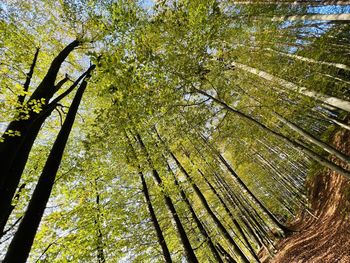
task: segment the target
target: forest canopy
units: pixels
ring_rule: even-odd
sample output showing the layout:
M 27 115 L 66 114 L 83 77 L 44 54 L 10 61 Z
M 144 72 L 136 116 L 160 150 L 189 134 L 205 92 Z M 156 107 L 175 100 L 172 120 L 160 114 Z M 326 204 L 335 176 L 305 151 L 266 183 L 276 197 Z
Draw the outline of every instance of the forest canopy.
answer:
M 343 1 L 275 1 L 161 0 L 155 1 L 109 0 L 5 0 L 0 6 L 0 165 L 0 258 L 7 262 L 260 262 L 259 250 L 274 255 L 277 239 L 295 231 L 288 225 L 303 211 L 312 216 L 305 184 L 322 169 L 333 171 L 345 178 L 350 178 L 350 157 L 328 143 L 336 130 L 350 130 L 345 118 L 350 111 L 350 5 Z

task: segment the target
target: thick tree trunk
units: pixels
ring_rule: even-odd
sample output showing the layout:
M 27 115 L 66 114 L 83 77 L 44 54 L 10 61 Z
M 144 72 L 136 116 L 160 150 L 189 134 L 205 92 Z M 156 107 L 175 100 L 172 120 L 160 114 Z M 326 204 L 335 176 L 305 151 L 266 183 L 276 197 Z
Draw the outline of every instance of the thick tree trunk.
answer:
M 78 86 L 79 82 L 95 68 L 95 65 L 93 65 L 83 74 L 64 92 L 56 98 L 49 104 L 45 106 L 43 110 L 28 123 L 26 128 L 27 132 L 19 137 L 20 141 L 12 146 L 15 148 L 19 146 L 19 149 L 15 155 L 13 155 L 13 164 L 4 164 L 2 167 L 0 190 L 0 231 L 4 231 L 3 230 L 10 215 L 7 211 L 10 211 L 12 199 L 14 195 L 19 183 L 33 145 L 42 125 L 55 108 L 58 102 L 73 91 Z
M 54 143 L 34 191 L 24 216 L 10 244 L 3 263 L 12 263 L 14 262 L 19 263 L 26 262 L 42 217 L 47 203 L 49 199 L 55 180 L 58 169 L 60 165 L 66 144 L 73 125 L 78 108 L 87 84 L 86 80 L 84 80 L 77 91 L 61 129 Z
M 3 141 L 0 145 L 0 163 L 2 168 L 2 172 L 0 176 L 0 194 L 7 190 L 4 182 L 10 176 L 8 172 L 12 165 L 17 165 L 15 158 L 20 154 L 20 148 L 35 120 L 40 114 L 31 112 L 29 118 L 21 119 L 12 121 L 8 126 L 5 132 L 2 136 Z M 62 63 L 73 49 L 79 45 L 80 41 L 73 41 L 61 51 L 53 61 L 46 75 L 32 95 L 29 100 L 38 100 L 45 99 L 45 104 L 47 104 L 49 99 L 53 96 L 54 84 L 59 70 Z M 7 134 L 8 131 L 16 131 L 20 133 L 20 136 L 14 136 L 12 137 Z M 30 78 L 26 83 L 29 87 Z M 24 100 L 24 98 L 19 98 L 20 100 Z M 24 116 L 19 116 L 20 118 Z
M 9 211 L 11 206 L 11 202 L 19 183 L 33 145 L 42 125 L 55 108 L 58 102 L 73 91 L 82 79 L 89 74 L 95 67 L 93 64 L 88 70 L 77 79 L 71 87 L 54 99 L 50 104 L 46 105 L 40 113 L 32 117 L 32 120 L 26 124 L 26 133 L 21 135 L 16 142 L 12 146 L 10 155 L 14 155 L 9 159 L 12 159 L 12 164 L 0 162 L 2 164 L 2 171 L 0 181 L 0 231 L 3 231 L 9 216 L 9 214 L 4 211 Z M 14 151 L 17 147 L 19 151 Z

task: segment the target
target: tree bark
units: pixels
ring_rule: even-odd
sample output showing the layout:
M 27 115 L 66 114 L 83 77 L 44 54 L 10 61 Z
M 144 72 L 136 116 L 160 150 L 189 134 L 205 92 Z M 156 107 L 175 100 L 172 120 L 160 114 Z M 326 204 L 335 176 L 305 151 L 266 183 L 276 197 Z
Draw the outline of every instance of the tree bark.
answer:
M 23 86 L 23 88 L 24 92 L 28 92 L 31 80 L 34 72 L 34 68 L 35 68 L 39 52 L 40 49 L 38 48 L 36 48 L 36 51 L 31 65 L 30 68 L 29 72 L 27 73 L 26 80 Z M 25 99 L 26 95 L 22 95 L 18 96 L 18 103 L 22 105 Z
M 156 231 L 158 241 L 162 249 L 163 255 L 165 262 L 172 262 L 169 250 L 168 248 L 164 237 L 158 221 L 152 205 L 149 194 L 147 185 L 144 177 L 142 172 L 139 172 L 142 184 L 142 191 L 144 195 L 151 218 L 151 220 Z
M 272 21 L 287 21 L 285 20 L 292 21 L 349 21 L 350 19 L 350 14 L 319 14 L 315 15 L 298 15 L 290 16 L 274 17 L 273 16 Z
M 10 211 L 11 207 L 11 202 L 19 183 L 33 145 L 42 125 L 55 108 L 58 102 L 73 91 L 78 85 L 81 80 L 86 76 L 88 76 L 95 67 L 95 65 L 93 65 L 83 74 L 64 92 L 55 98 L 50 104 L 46 105 L 40 113 L 32 117 L 32 120 L 26 124 L 26 134 L 22 134 L 18 139 L 17 142 L 12 145 L 11 153 L 9 155 L 13 154 L 12 160 L 12 164 L 0 162 L 2 165 L 2 171 L 0 179 L 0 232 L 3 231 L 9 216 L 8 212 L 4 211 Z M 18 147 L 18 152 L 14 151 Z
M 271 51 L 278 54 L 292 58 L 296 60 L 298 60 L 310 63 L 321 65 L 329 66 L 348 71 L 350 71 L 350 67 L 344 64 L 338 63 L 334 63 L 330 62 L 320 61 L 310 58 L 305 57 L 298 55 L 291 54 L 275 50 L 271 48 L 264 48 L 264 50 Z
M 73 125 L 78 108 L 87 85 L 86 79 L 84 79 L 77 92 L 73 100 L 61 129 L 54 143 L 34 191 L 24 216 L 10 244 L 4 259 L 4 263 L 23 263 L 27 260 L 37 231 L 47 203 L 49 199 L 62 158 L 67 141 Z

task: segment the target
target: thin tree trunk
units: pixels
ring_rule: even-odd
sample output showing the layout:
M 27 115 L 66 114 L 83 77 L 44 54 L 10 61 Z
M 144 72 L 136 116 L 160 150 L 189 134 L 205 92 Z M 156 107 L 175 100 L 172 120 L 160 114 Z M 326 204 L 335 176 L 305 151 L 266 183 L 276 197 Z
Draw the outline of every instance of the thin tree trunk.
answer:
M 219 244 L 217 244 L 218 251 L 220 251 L 220 252 L 223 256 L 227 262 L 232 263 L 236 263 L 237 261 L 233 259 L 229 253 Z
M 310 63 L 314 63 L 315 64 L 329 66 L 334 67 L 348 71 L 350 71 L 350 67 L 344 64 L 338 63 L 334 63 L 330 62 L 320 61 L 310 58 L 305 57 L 298 55 L 291 54 L 275 50 L 271 48 L 264 48 L 264 50 L 271 51 L 278 54 L 292 58 L 298 60 Z
M 138 165 L 138 172 L 141 180 L 142 188 L 142 192 L 144 196 L 146 202 L 147 208 L 151 218 L 152 223 L 155 229 L 159 245 L 161 246 L 162 251 L 165 262 L 170 263 L 172 262 L 171 256 L 165 239 L 161 228 L 154 210 L 153 207 L 149 193 L 147 184 L 141 169 L 140 165 Z M 133 159 L 137 160 L 137 156 L 135 151 L 132 145 L 131 141 L 125 130 L 125 136 L 133 155 Z
M 210 207 L 206 199 L 196 184 L 192 179 L 190 176 L 176 157 L 169 149 L 169 152 L 172 157 L 175 161 L 177 165 L 185 176 L 188 181 L 191 185 L 202 204 L 203 206 L 214 222 L 215 224 L 228 242 L 233 246 L 235 250 L 238 254 L 244 263 L 245 262 L 249 263 L 249 259 L 247 258 L 231 236 L 221 222 L 217 217 Z
M 23 218 L 10 244 L 4 259 L 3 263 L 21 263 L 26 261 L 29 254 L 37 231 L 47 203 L 49 199 L 62 158 L 67 141 L 72 128 L 79 105 L 87 85 L 85 78 L 77 91 L 77 92 L 73 100 L 64 122 L 51 150 L 33 194 Z
M 220 160 L 231 174 L 237 181 L 240 186 L 252 197 L 254 201 L 269 217 L 279 228 L 285 232 L 289 232 L 290 230 L 278 221 L 278 219 L 270 212 L 271 211 L 264 206 L 260 201 L 250 190 L 246 185 L 240 178 L 236 173 L 231 166 L 222 155 L 221 153 L 220 153 L 210 145 L 209 144 L 205 138 L 203 136 L 203 138 L 212 150 L 213 150 Z
M 14 197 L 14 201 L 17 203 L 21 195 L 22 190 L 25 188 L 26 184 L 27 183 L 23 183 L 18 189 L 16 195 Z M 12 212 L 16 206 L 11 204 L 11 206 L 7 213 L 3 213 L 4 217 L 9 218 Z M 5 224 L 1 225 L 0 228 L 1 232 L 0 233 L 0 240 L 2 236 L 8 232 L 8 228 L 5 232 L 4 228 L 6 224 L 7 220 L 6 220 Z M 4 221 L 0 221 L 2 224 L 3 222 Z
M 193 249 L 191 245 L 185 230 L 183 226 L 173 203 L 171 199 L 168 195 L 164 194 L 163 195 L 164 199 L 169 212 L 173 219 L 173 221 L 177 230 L 177 232 L 181 241 L 182 246 L 183 246 L 186 258 L 189 262 L 194 263 L 198 263 L 198 261 Z M 137 132 L 136 136 L 139 143 L 142 149 L 145 154 L 148 161 L 152 168 L 152 174 L 155 180 L 155 181 L 159 187 L 162 187 L 162 181 L 157 171 L 153 166 L 153 164 L 146 148 L 140 136 Z
M 93 183 L 96 193 L 95 192 L 96 196 L 95 202 L 96 206 L 95 223 L 97 238 L 97 262 L 100 263 L 105 263 L 106 261 L 104 251 L 104 246 L 102 229 L 101 222 L 101 218 L 100 199 L 100 195 L 98 190 L 96 178 Z
M 330 96 L 314 91 L 308 89 L 304 87 L 300 87 L 293 83 L 280 78 L 270 74 L 266 72 L 249 66 L 236 62 L 232 62 L 231 65 L 238 68 L 260 77 L 266 80 L 274 82 L 289 90 L 309 97 L 313 99 L 321 102 L 330 105 L 348 112 L 350 112 L 350 102 L 345 100 Z
M 190 211 L 191 215 L 195 222 L 197 227 L 205 239 L 207 243 L 209 248 L 213 255 L 217 263 L 218 262 L 223 263 L 223 262 L 211 238 L 209 233 L 208 233 L 200 220 L 194 210 L 184 191 L 179 184 L 179 183 L 175 175 L 170 167 L 168 163 L 167 162 L 168 168 L 168 169 L 173 175 L 175 185 L 179 188 L 180 194 L 182 199 L 185 203 Z
M 341 160 L 349 164 L 350 162 L 350 157 L 349 157 L 320 140 L 315 137 L 295 124 L 285 118 L 279 114 L 273 111 L 273 115 L 277 117 L 277 119 L 287 126 L 312 143 L 318 146 L 328 153 L 332 154 Z
M 268 0 L 264 1 L 260 0 L 261 1 L 252 0 L 248 0 L 246 1 L 234 1 L 234 4 L 249 5 L 255 4 L 258 5 L 282 5 L 280 4 L 289 5 L 296 5 L 315 6 L 335 5 L 349 5 L 349 1 L 335 0 L 327 0 L 321 1 L 317 0 L 305 1 L 292 0 L 288 1 L 274 1 Z
M 165 262 L 172 262 L 171 256 L 161 229 L 155 213 L 153 208 L 149 194 L 147 185 L 144 177 L 142 172 L 139 172 L 142 184 L 142 191 L 144 195 L 151 218 L 151 220 L 156 231 L 158 241 L 162 249 L 163 255 Z
M 298 15 L 288 16 L 274 17 L 273 16 L 272 21 L 287 21 L 285 20 L 292 21 L 349 21 L 350 19 L 350 14 L 319 14 L 315 15 Z
M 29 71 L 26 75 L 26 80 L 23 86 L 23 88 L 24 92 L 28 92 L 30 84 L 34 71 L 34 70 L 37 60 L 40 48 L 36 48 L 36 51 Z M 19 104 L 23 104 L 24 100 L 26 95 L 25 94 L 23 95 L 18 96 L 18 102 Z
M 248 240 L 248 239 L 237 221 L 224 201 L 216 190 L 208 180 L 205 176 L 202 171 L 198 169 L 198 171 L 202 176 L 211 190 L 214 194 L 219 200 L 221 204 L 224 208 L 225 212 L 228 214 L 234 225 L 237 229 L 241 236 L 243 237 L 244 241 L 248 247 L 247 247 L 251 253 L 251 254 L 255 259 L 257 262 L 261 262 L 255 252 L 254 248 L 253 248 Z
M 234 109 L 225 103 L 219 100 L 205 92 L 197 89 L 195 89 L 197 92 L 210 98 L 215 102 L 221 105 L 229 111 L 235 114 L 241 118 L 253 123 L 265 131 L 276 136 L 278 138 L 291 144 L 296 148 L 300 150 L 317 162 L 322 165 L 346 177 L 350 178 L 350 172 L 335 164 L 327 160 L 321 156 L 298 142 L 294 141 L 283 135 L 269 128 L 263 124 L 251 117 L 239 111 Z

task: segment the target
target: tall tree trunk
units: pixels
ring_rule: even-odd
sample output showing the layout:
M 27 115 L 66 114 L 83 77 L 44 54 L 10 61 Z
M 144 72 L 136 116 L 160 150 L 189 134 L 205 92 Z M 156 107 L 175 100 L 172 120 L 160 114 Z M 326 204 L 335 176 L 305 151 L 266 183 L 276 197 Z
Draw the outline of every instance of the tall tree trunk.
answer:
M 147 185 L 144 177 L 142 172 L 139 172 L 140 177 L 142 182 L 142 191 L 144 195 L 151 218 L 152 223 L 156 231 L 158 241 L 162 249 L 163 255 L 165 262 L 172 262 L 169 250 L 168 248 L 164 237 L 158 221 L 152 205 L 149 194 Z
M 263 212 L 267 214 L 272 221 L 277 226 L 282 230 L 285 232 L 289 232 L 290 230 L 282 224 L 279 221 L 271 212 L 266 206 L 262 204 L 262 203 L 250 190 L 247 186 L 236 173 L 229 163 L 226 160 L 222 155 L 222 154 L 212 147 L 207 140 L 203 137 L 203 138 L 210 148 L 212 149 L 219 159 L 224 165 L 231 174 L 237 181 L 240 187 L 241 187 L 251 196 L 254 201 L 262 210 Z
M 168 168 L 168 169 L 173 175 L 175 185 L 179 188 L 180 194 L 182 199 L 185 203 L 190 211 L 191 215 L 195 222 L 197 227 L 207 242 L 208 246 L 214 257 L 217 263 L 218 262 L 223 263 L 223 262 L 213 242 L 209 233 L 208 233 L 200 220 L 194 210 L 184 191 L 179 184 L 179 183 L 174 173 L 170 167 L 168 163 L 167 162 Z
M 147 184 L 141 169 L 140 165 L 137 165 L 138 172 L 141 180 L 142 188 L 142 192 L 144 196 L 149 214 L 150 214 L 151 220 L 157 235 L 158 242 L 162 250 L 163 257 L 166 263 L 171 263 L 172 261 L 170 253 L 170 252 L 167 245 L 161 228 L 154 210 L 149 193 Z M 127 140 L 128 144 L 133 156 L 133 158 L 136 162 L 138 159 L 135 150 L 129 137 L 126 131 L 124 131 L 126 140 Z
M 172 157 L 175 161 L 177 165 L 182 172 L 186 177 L 186 178 L 191 185 L 199 199 L 201 203 L 218 228 L 225 238 L 234 248 L 243 262 L 245 262 L 249 263 L 249 260 L 244 254 L 240 248 L 236 243 L 224 226 L 212 210 L 209 205 L 205 197 L 200 190 L 196 184 L 192 179 L 185 169 L 174 154 L 169 150 L 169 152 Z
M 251 117 L 231 107 L 224 102 L 216 98 L 201 90 L 194 89 L 199 93 L 206 96 L 206 97 L 210 98 L 215 102 L 221 105 L 229 111 L 235 114 L 242 119 L 244 119 L 254 124 L 263 130 L 269 133 L 274 135 L 278 138 L 293 145 L 296 148 L 300 150 L 314 160 L 320 164 L 346 177 L 350 178 L 350 172 L 335 164 L 329 161 L 313 151 L 309 149 L 300 143 L 292 140 L 285 136 L 269 128 L 263 124 Z
M 278 54 L 292 58 L 296 60 L 302 61 L 315 64 L 328 66 L 335 67 L 339 69 L 344 69 L 342 70 L 350 71 L 350 67 L 344 64 L 338 63 L 334 63 L 330 62 L 320 61 L 310 58 L 305 57 L 298 55 L 291 54 L 283 52 L 270 48 L 264 48 L 264 50 L 270 51 Z
M 245 71 L 258 76 L 266 80 L 271 81 L 280 85 L 288 90 L 307 96 L 313 99 L 321 102 L 330 105 L 348 112 L 350 112 L 350 102 L 345 100 L 330 96 L 314 91 L 308 89 L 304 87 L 300 87 L 293 83 L 280 78 L 266 72 L 246 65 L 236 62 L 231 62 L 231 65 Z
M 4 263 L 24 263 L 29 255 L 34 239 L 54 184 L 57 172 L 60 165 L 66 144 L 73 125 L 78 108 L 87 85 L 86 79 L 85 78 L 77 91 L 73 100 L 61 129 L 54 143 L 34 191 L 24 216 L 10 244 L 7 252 L 5 256 Z
M 228 214 L 234 225 L 240 234 L 248 248 L 251 254 L 257 262 L 261 262 L 260 261 L 254 249 L 251 245 L 246 235 L 237 221 L 231 211 L 226 204 L 222 198 L 219 194 L 206 177 L 200 169 L 198 169 L 198 171 L 202 176 L 202 177 L 205 181 L 211 190 L 218 199 L 219 199 L 220 203 L 223 207 L 226 213 Z
M 26 124 L 26 134 L 22 134 L 19 138 L 18 142 L 12 145 L 14 149 L 18 148 L 17 152 L 8 153 L 9 155 L 14 154 L 12 157 L 12 164 L 7 163 L 2 165 L 2 171 L 0 179 L 0 232 L 3 231 L 9 216 L 8 212 L 11 208 L 11 202 L 19 183 L 33 145 L 42 125 L 55 108 L 58 102 L 73 91 L 79 83 L 84 77 L 89 75 L 91 71 L 96 67 L 93 64 L 89 69 L 76 80 L 68 89 L 53 100 L 50 104 L 46 105 L 40 113 L 35 116 L 32 116 L 32 120 Z
M 95 219 L 94 221 L 96 229 L 97 255 L 97 262 L 100 263 L 105 263 L 106 261 L 104 251 L 104 246 L 102 229 L 101 222 L 101 216 L 100 199 L 100 195 L 99 193 L 96 178 L 93 183 L 94 185 L 96 198 L 95 201 L 96 208 Z
M 193 249 L 191 245 L 185 230 L 183 226 L 173 203 L 170 197 L 164 193 L 163 195 L 166 205 L 175 225 L 178 234 L 181 241 L 182 246 L 183 246 L 186 258 L 189 262 L 194 263 L 198 263 L 198 261 Z M 152 174 L 155 180 L 155 181 L 160 188 L 163 184 L 161 179 L 157 171 L 154 167 L 150 157 L 146 148 L 141 138 L 141 137 L 137 132 L 136 136 L 139 143 L 148 161 L 152 168 Z
M 349 21 L 350 19 L 350 14 L 318 14 L 314 15 L 310 14 L 311 15 L 298 15 L 288 16 L 274 17 L 273 16 L 272 21 L 319 21 Z
M 349 164 L 350 164 L 350 157 L 346 155 L 335 149 L 329 145 L 318 139 L 308 132 L 298 126 L 292 122 L 286 119 L 282 116 L 276 112 L 272 112 L 274 116 L 276 116 L 278 120 L 282 122 L 284 124 L 307 140 L 323 149 L 325 151 L 329 153 L 334 155 L 341 160 Z
M 226 261 L 230 263 L 236 263 L 237 261 L 231 257 L 231 255 L 219 244 L 215 245 L 217 246 L 218 251 L 220 251 L 220 252 L 223 256 Z
M 254 0 L 248 0 L 244 1 L 234 1 L 234 4 L 249 5 L 255 4 L 258 5 L 297 5 L 314 6 L 335 5 L 349 5 L 349 1 L 337 0 L 313 0 L 309 1 L 301 0 L 294 0 L 280 1 L 262 0 L 258 1 Z

